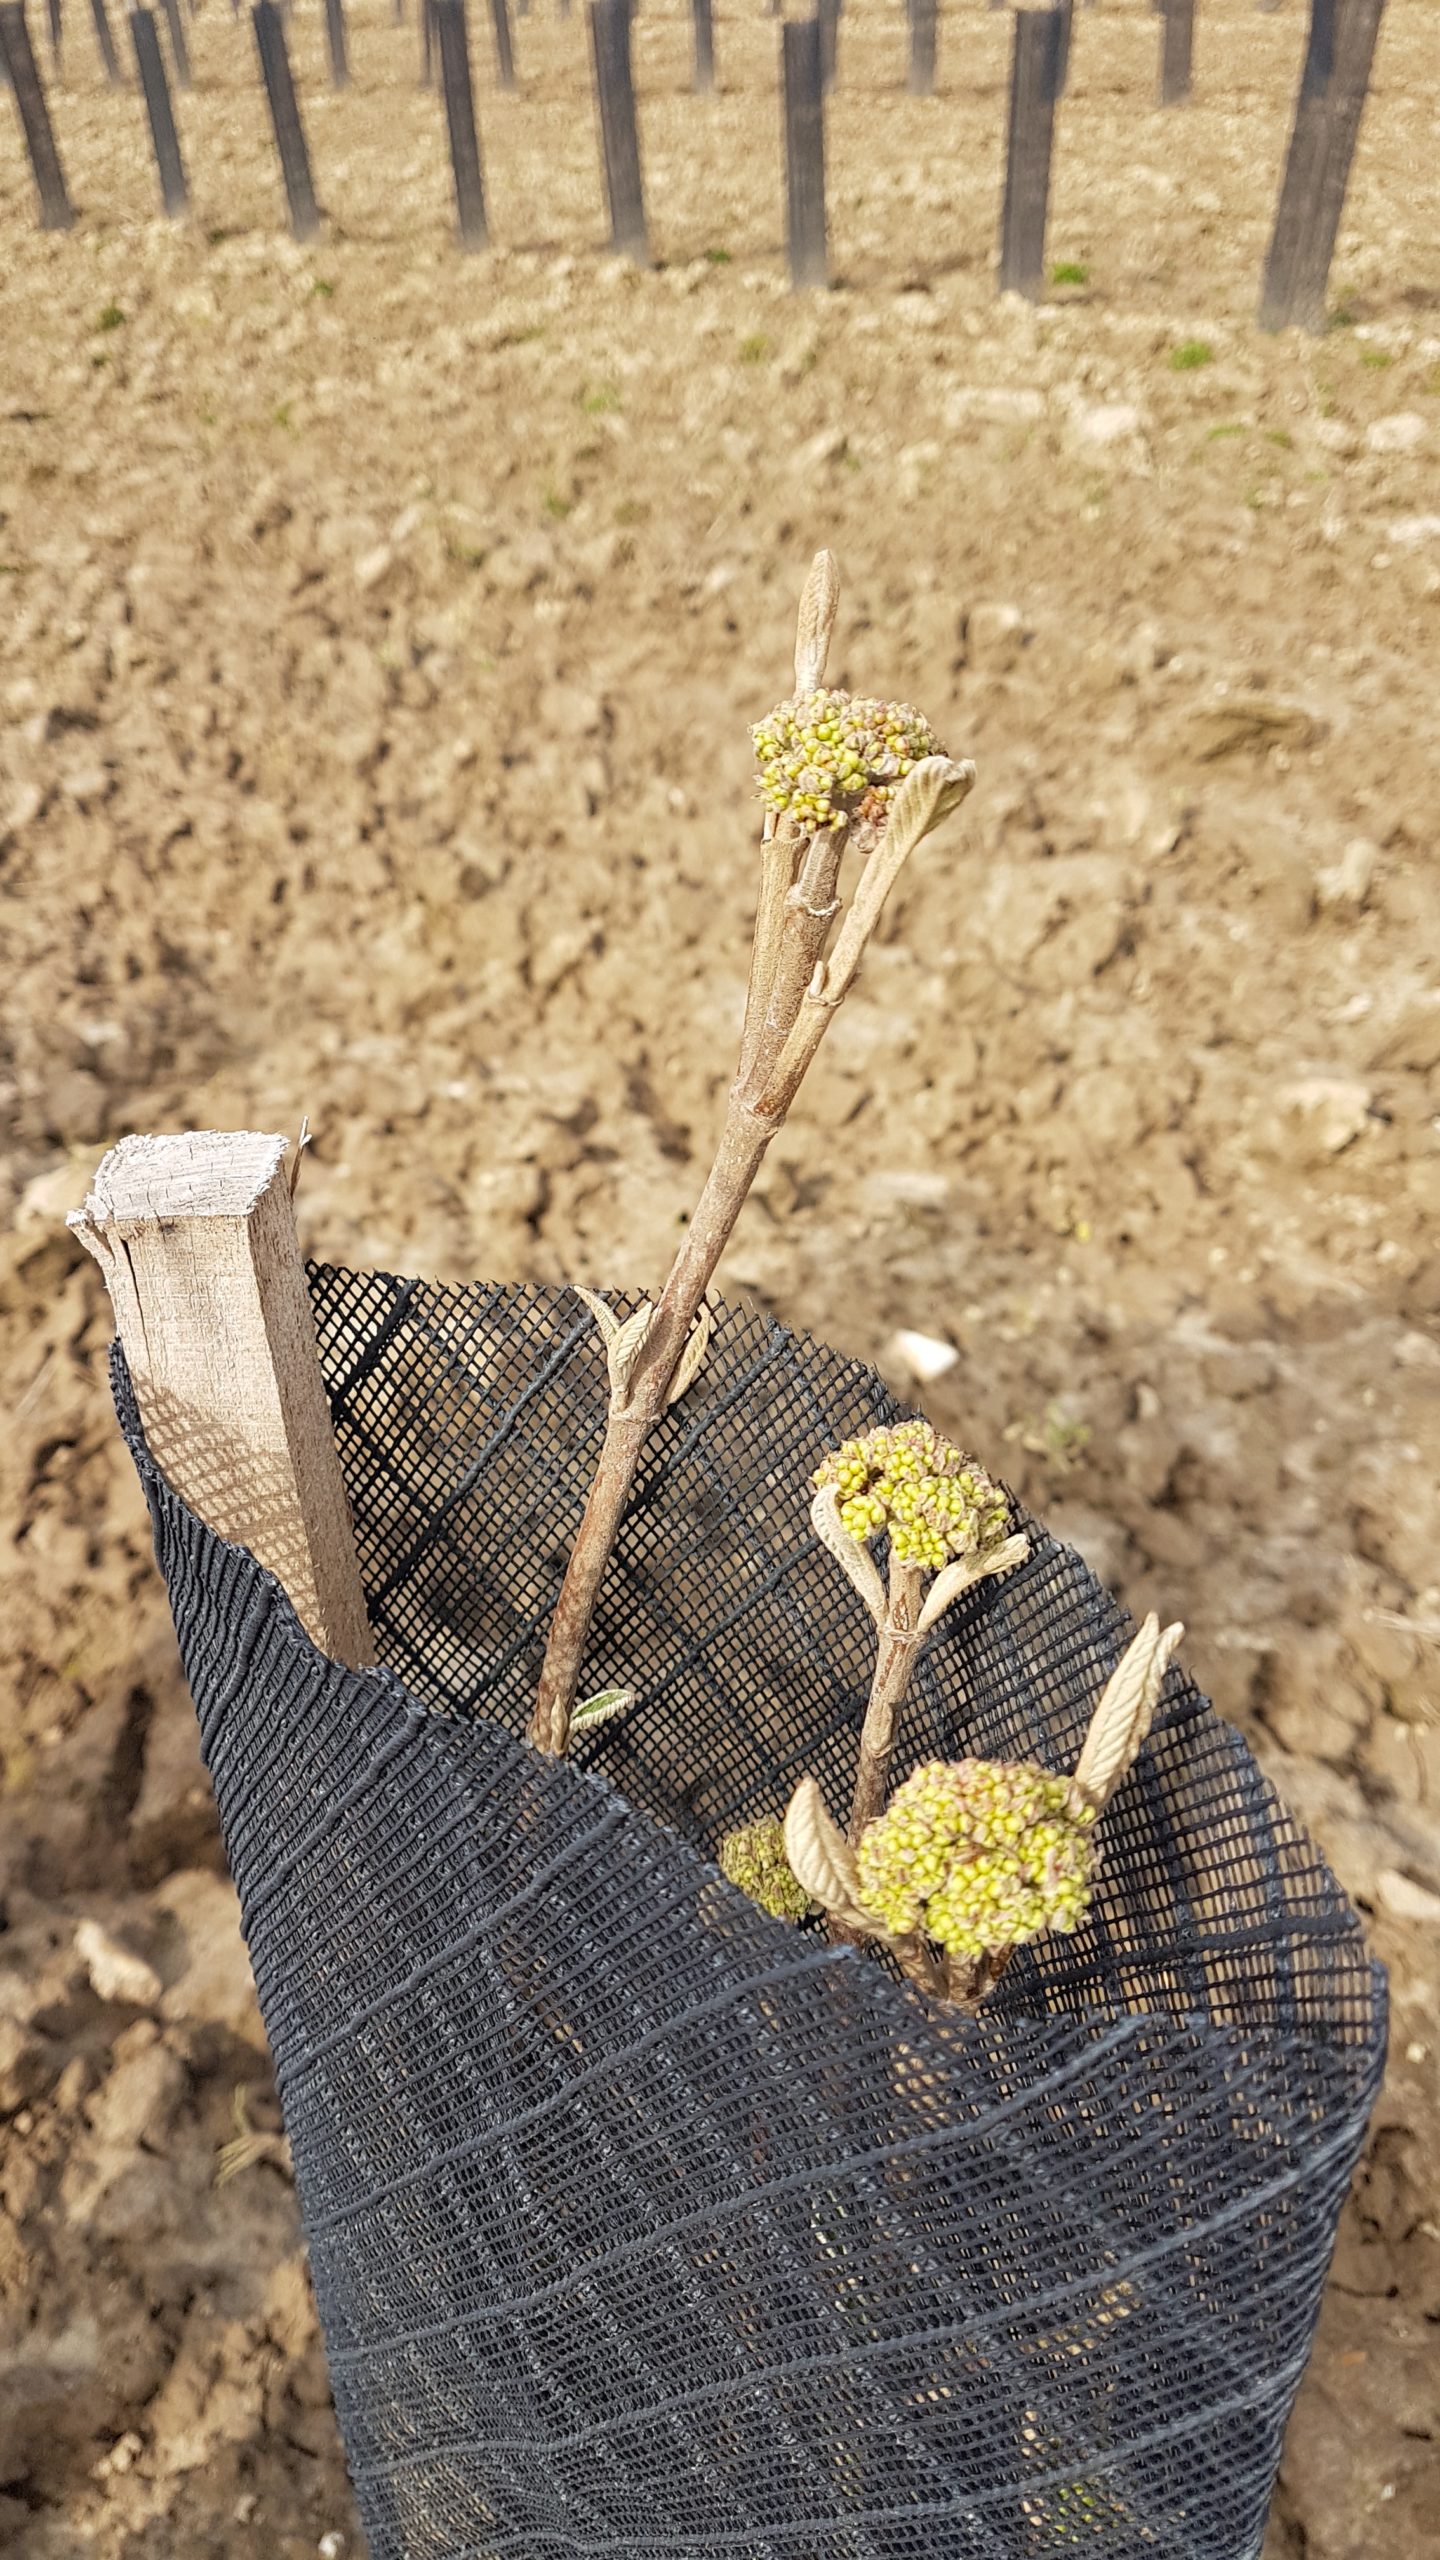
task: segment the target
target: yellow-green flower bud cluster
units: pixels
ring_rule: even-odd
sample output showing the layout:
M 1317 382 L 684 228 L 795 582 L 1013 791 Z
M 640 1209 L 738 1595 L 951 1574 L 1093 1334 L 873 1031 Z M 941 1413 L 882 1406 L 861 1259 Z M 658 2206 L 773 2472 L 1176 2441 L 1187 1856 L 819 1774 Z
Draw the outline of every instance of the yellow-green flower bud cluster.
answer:
M 723 1835 L 717 1859 L 723 1875 L 774 1917 L 795 1921 L 803 1919 L 812 1908 L 811 1900 L 795 1876 L 786 1857 L 781 1820 L 773 1816 L 762 1816 Z
M 895 786 L 917 763 L 940 751 L 928 723 L 913 708 L 823 690 L 785 702 L 751 731 L 763 799 L 773 812 L 790 815 L 806 831 L 837 827 L 851 819 L 880 823 Z
M 858 1846 L 857 1863 L 862 1906 L 894 1936 L 921 1932 L 951 1952 L 973 1958 L 1025 1943 L 1047 1930 L 1066 1932 L 1075 1929 L 1088 1908 L 1093 1865 L 1092 1811 L 1072 1814 L 1066 1809 L 1067 1781 L 1031 1765 L 968 1760 L 924 1763 L 898 1790 L 885 1811 L 867 1826 Z
M 980 1468 L 921 1419 L 882 1427 L 847 1441 L 815 1470 L 816 1486 L 835 1485 L 840 1493 L 839 1518 L 847 1533 L 863 1543 L 884 1530 L 896 1558 L 938 1572 L 951 1558 L 987 1554 L 1004 1541 L 1009 1527 L 1006 1496 Z

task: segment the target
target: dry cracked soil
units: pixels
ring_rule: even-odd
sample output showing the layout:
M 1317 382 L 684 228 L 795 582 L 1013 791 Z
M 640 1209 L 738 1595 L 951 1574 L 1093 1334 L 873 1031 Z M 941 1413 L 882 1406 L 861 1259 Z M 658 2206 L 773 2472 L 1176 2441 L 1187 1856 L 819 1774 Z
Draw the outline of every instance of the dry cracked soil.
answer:
M 1193 102 L 1156 111 L 1156 20 L 1135 0 L 1079 13 L 1057 145 L 1048 301 L 997 304 L 992 288 L 1009 23 L 970 0 L 943 18 L 938 95 L 906 96 L 901 13 L 875 0 L 846 11 L 829 125 L 833 292 L 785 291 L 774 28 L 756 7 L 718 21 L 719 95 L 691 96 L 685 14 L 645 3 L 635 38 L 655 270 L 607 258 L 582 19 L 521 18 L 516 93 L 497 91 L 485 27 L 473 36 L 494 250 L 456 254 L 438 100 L 416 84 L 416 26 L 357 0 L 349 91 L 329 93 L 318 9 L 290 21 L 326 227 L 304 250 L 285 238 L 248 28 L 211 1 L 190 27 L 197 85 L 178 101 L 196 208 L 183 226 L 158 221 L 137 98 L 108 93 L 75 12 L 52 104 L 80 221 L 40 235 L 6 102 L 0 116 L 0 1217 L 0 1751 L 0 2537 L 20 2560 L 358 2552 L 267 2060 L 142 1505 L 106 1399 L 104 1298 L 62 1223 L 103 1145 L 131 1128 L 313 1126 L 300 1206 L 306 1245 L 330 1259 L 454 1276 L 655 1284 L 715 1131 L 742 995 L 757 827 L 746 728 L 785 687 L 796 583 L 822 540 L 844 565 L 839 680 L 919 702 L 981 776 L 960 828 L 920 857 L 725 1260 L 721 1284 L 903 1377 L 898 1327 L 957 1346 L 926 1406 L 1074 1540 L 1130 1606 L 1184 1616 L 1190 1665 L 1250 1741 L 1361 1906 L 1393 1987 L 1392 2061 L 1287 2445 L 1268 2560 L 1418 2560 L 1436 2547 L 1435 2342 L 1440 2313 L 1440 1502 L 1440 1027 L 1434 886 L 1440 553 L 1440 58 L 1428 0 L 1391 0 L 1332 281 L 1333 324 L 1316 338 L 1258 336 L 1252 314 L 1304 35 L 1298 7 L 1201 6 Z

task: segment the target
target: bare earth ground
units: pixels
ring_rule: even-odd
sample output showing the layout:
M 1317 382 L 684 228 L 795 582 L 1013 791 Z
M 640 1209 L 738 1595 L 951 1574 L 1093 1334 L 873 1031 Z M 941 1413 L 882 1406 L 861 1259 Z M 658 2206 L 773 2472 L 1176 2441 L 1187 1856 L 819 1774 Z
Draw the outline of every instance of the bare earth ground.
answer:
M 954 1338 L 964 1354 L 928 1406 L 1080 1544 L 1129 1603 L 1184 1615 L 1190 1664 L 1251 1739 L 1366 1911 L 1395 1992 L 1393 2063 L 1288 2446 L 1270 2560 L 1415 2560 L 1434 2547 L 1440 2159 L 1436 2005 L 1440 1870 L 1440 1378 L 1434 854 L 1440 589 L 1440 54 L 1426 0 L 1392 0 L 1333 283 L 1342 324 L 1317 341 L 1262 341 L 1250 321 L 1299 60 L 1301 13 L 1201 6 L 1194 106 L 1155 113 L 1156 22 L 1133 0 L 1077 17 L 1050 253 L 1090 272 L 1038 311 L 991 299 L 1008 22 L 971 4 L 944 21 L 940 97 L 906 98 L 899 12 L 869 0 L 845 17 L 830 131 L 836 294 L 797 302 L 783 292 L 773 26 L 720 19 L 721 97 L 690 98 L 683 20 L 644 9 L 636 35 L 657 274 L 606 262 L 582 21 L 519 23 L 520 96 L 495 95 L 484 20 L 474 36 L 496 255 L 454 254 L 438 103 L 414 87 L 415 31 L 374 0 L 354 11 L 354 90 L 327 95 L 315 12 L 292 30 L 329 232 L 310 252 L 284 241 L 248 30 L 211 6 L 193 30 L 200 87 L 180 105 L 199 209 L 183 231 L 157 223 L 137 103 L 104 94 L 76 11 L 56 124 L 84 219 L 69 238 L 38 236 L 5 108 L 0 176 L 0 871 L 7 999 L 0 1067 L 0 1359 L 4 1392 L 0 2020 L 0 2534 L 24 2560 L 357 2550 L 262 2042 L 138 1494 L 108 1410 L 99 1284 L 59 1227 L 101 1145 L 130 1128 L 315 1125 L 300 1201 L 308 1246 L 329 1257 L 449 1275 L 655 1282 L 709 1149 L 738 1021 L 756 833 L 745 728 L 784 689 L 796 581 L 821 539 L 844 563 L 839 678 L 920 701 L 982 777 L 961 829 L 924 853 L 727 1259 L 724 1284 L 882 1365 L 897 1325 Z M 152 1969 L 117 1978 L 88 1918 Z

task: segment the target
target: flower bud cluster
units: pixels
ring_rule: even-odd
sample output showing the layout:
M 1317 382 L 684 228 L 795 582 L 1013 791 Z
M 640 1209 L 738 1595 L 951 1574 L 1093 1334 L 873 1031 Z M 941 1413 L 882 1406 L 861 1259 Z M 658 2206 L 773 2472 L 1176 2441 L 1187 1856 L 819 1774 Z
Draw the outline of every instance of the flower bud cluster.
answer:
M 861 1905 L 895 1937 L 922 1932 L 952 1953 L 976 1958 L 1027 1942 L 1047 1930 L 1073 1931 L 1088 1909 L 1094 1860 L 1091 1811 L 1067 1811 L 1067 1781 L 1034 1765 L 969 1760 L 924 1763 L 899 1789 L 884 1812 L 866 1827 L 857 1849 Z
M 781 1820 L 773 1816 L 764 1816 L 726 1832 L 719 1845 L 718 1862 L 724 1876 L 774 1917 L 799 1922 L 813 1907 L 811 1899 L 794 1875 L 785 1852 Z
M 851 819 L 879 824 L 895 786 L 917 763 L 941 751 L 926 720 L 912 708 L 823 690 L 787 701 L 751 730 L 763 799 L 773 812 L 791 815 L 800 827 L 811 831 L 837 827 Z
M 882 1426 L 846 1442 L 816 1468 L 813 1483 L 838 1487 L 840 1524 L 861 1543 L 885 1531 L 895 1557 L 938 1573 L 950 1558 L 985 1555 L 1002 1543 L 1008 1532 L 1007 1498 L 979 1466 L 938 1435 L 928 1422 L 916 1420 L 893 1426 Z

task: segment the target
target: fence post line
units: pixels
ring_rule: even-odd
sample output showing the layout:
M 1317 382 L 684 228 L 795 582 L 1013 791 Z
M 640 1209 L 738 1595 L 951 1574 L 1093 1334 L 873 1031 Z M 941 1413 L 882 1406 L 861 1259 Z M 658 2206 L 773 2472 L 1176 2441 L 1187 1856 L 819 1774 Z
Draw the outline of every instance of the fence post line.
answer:
M 325 23 L 332 87 L 339 89 L 349 86 L 348 39 L 344 0 L 324 0 Z
M 783 110 L 786 170 L 788 255 L 792 290 L 823 288 L 829 283 L 826 225 L 824 144 L 824 95 L 821 20 L 784 20 L 781 30 Z
M 164 210 L 172 218 L 178 218 L 188 210 L 189 192 L 160 41 L 153 13 L 147 6 L 131 9 L 129 22 L 137 69 L 145 102 Z
M 928 96 L 934 93 L 937 49 L 937 0 L 908 0 L 909 35 L 908 90 L 913 95 Z
M 491 0 L 491 8 L 498 79 L 500 87 L 508 92 L 516 87 L 512 33 L 507 0 Z
M 179 7 L 179 0 L 160 0 L 166 22 L 177 86 L 184 91 L 189 91 L 193 85 L 188 43 Z
M 631 57 L 629 0 L 590 0 L 589 15 L 593 65 L 613 250 L 648 265 L 650 253 L 644 207 Z
M 1159 94 L 1161 106 L 1183 102 L 1191 96 L 1195 0 L 1163 0 L 1163 8 Z
M 63 174 L 47 105 L 36 63 L 22 0 L 0 0 L 0 45 L 22 126 L 40 203 L 40 228 L 48 230 L 68 229 L 76 219 Z
M 714 91 L 715 79 L 713 17 L 712 0 L 692 0 L 694 46 L 693 65 L 693 85 L 697 93 L 706 94 Z
M 283 1158 L 286 1140 L 252 1133 L 126 1137 L 103 1158 L 84 1204 L 67 1222 L 101 1266 L 150 1449 L 178 1495 L 219 1534 L 243 1545 L 280 1580 L 309 1635 L 330 1654 L 358 1668 L 375 1660 Z
M 47 18 L 53 70 L 58 78 L 62 70 L 63 31 L 63 0 L 47 0 Z
M 1315 85 L 1310 47 L 1300 81 L 1293 126 L 1262 285 L 1258 317 L 1260 327 L 1270 332 L 1294 325 L 1313 331 L 1323 329 L 1328 278 L 1386 0 L 1348 0 L 1334 25 L 1333 67 L 1323 86 Z
M 458 238 L 463 249 L 476 250 L 487 245 L 488 236 L 474 105 L 465 0 L 434 0 L 436 33 L 456 201 Z
M 420 43 L 420 59 L 419 80 L 422 87 L 432 87 L 434 78 L 432 7 L 432 0 L 417 0 L 417 8 Z
M 1014 23 L 1005 184 L 1002 210 L 998 290 L 1018 292 L 1034 298 L 1043 286 L 1045 237 L 1054 123 L 1063 32 L 1063 11 L 1056 6 L 1018 9 Z
M 300 118 L 281 15 L 274 0 L 255 0 L 251 15 L 287 199 L 293 238 L 302 242 L 314 237 L 321 227 L 306 140 Z

